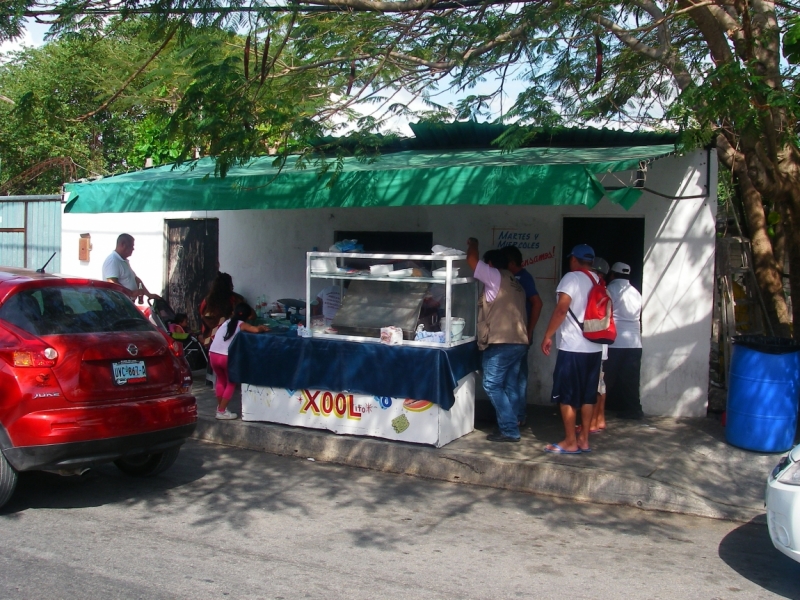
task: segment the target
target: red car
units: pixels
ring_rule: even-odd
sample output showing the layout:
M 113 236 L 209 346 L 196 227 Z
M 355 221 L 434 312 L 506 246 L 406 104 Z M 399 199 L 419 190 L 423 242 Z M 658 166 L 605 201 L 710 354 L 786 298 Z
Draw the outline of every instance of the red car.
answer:
M 116 283 L 50 275 L 21 269 L 0 268 L 0 506 L 6 503 L 13 493 L 18 472 L 33 470 L 79 472 L 92 465 L 111 462 L 130 475 L 153 475 L 164 471 L 176 460 L 181 444 L 195 431 L 197 417 L 196 400 L 191 394 L 192 377 L 180 343 L 150 323 Z

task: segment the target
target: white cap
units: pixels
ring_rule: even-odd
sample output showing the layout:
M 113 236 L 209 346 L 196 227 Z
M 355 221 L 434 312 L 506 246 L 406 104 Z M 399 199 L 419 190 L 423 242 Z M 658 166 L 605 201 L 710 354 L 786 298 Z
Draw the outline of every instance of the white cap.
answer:
M 631 268 L 627 263 L 617 262 L 611 267 L 611 271 L 616 272 L 622 274 L 631 274 Z

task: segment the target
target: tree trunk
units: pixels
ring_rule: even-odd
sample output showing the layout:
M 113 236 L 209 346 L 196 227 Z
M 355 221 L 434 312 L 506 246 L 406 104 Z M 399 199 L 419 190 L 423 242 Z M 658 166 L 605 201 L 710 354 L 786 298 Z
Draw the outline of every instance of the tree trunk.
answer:
M 785 224 L 785 228 L 787 232 L 789 267 L 789 275 L 790 293 L 792 300 L 792 316 L 793 320 L 792 327 L 794 335 L 800 334 L 798 330 L 793 327 L 793 323 L 800 323 L 800 228 L 795 224 L 799 219 L 793 216 L 791 222 Z
M 782 192 L 778 201 L 782 209 L 783 222 L 788 257 L 790 293 L 792 300 L 792 310 L 793 324 L 800 323 L 800 157 L 793 147 L 789 146 L 785 148 L 779 164 L 781 173 Z M 794 329 L 795 335 L 800 336 L 800 330 Z
M 762 196 L 754 185 L 742 156 L 732 148 L 724 136 L 718 135 L 717 142 L 720 161 L 732 170 L 742 201 L 750 237 L 756 280 L 761 292 L 767 311 L 767 316 L 775 334 L 784 337 L 791 337 L 790 315 L 783 291 L 782 278 L 782 265 L 778 266 L 767 230 L 767 223 Z M 788 234 L 789 246 L 793 245 L 792 235 Z

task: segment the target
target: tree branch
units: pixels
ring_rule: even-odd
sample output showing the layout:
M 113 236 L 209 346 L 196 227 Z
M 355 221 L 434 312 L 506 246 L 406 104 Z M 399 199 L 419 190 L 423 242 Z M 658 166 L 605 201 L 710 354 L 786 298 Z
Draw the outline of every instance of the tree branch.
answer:
M 95 16 L 134 15 L 138 14 L 187 15 L 224 14 L 253 12 L 265 13 L 314 12 L 341 12 L 408 13 L 418 11 L 434 12 L 483 6 L 539 4 L 542 0 L 443 0 L 438 2 L 434 0 L 403 0 L 392 2 L 365 0 L 303 0 L 286 4 L 262 6 L 230 6 L 185 8 L 158 6 L 152 6 L 136 8 L 108 7 L 82 9 L 79 14 Z M 48 16 L 61 17 L 65 12 L 60 9 L 48 9 L 46 10 L 27 10 L 22 13 L 25 17 L 37 19 Z
M 669 46 L 663 46 L 659 48 L 654 48 L 642 42 L 628 31 L 602 15 L 593 14 L 588 17 L 603 27 L 619 39 L 623 43 L 633 50 L 668 68 L 672 74 L 680 90 L 687 89 L 692 82 L 692 77 L 686 69 L 675 57 Z
M 150 57 L 146 60 L 144 64 L 126 79 L 118 90 L 107 100 L 94 110 L 71 120 L 77 122 L 81 122 L 90 118 L 109 107 L 125 90 L 147 67 L 164 49 L 174 36 L 178 29 L 185 19 L 183 16 L 171 29 L 162 43 Z

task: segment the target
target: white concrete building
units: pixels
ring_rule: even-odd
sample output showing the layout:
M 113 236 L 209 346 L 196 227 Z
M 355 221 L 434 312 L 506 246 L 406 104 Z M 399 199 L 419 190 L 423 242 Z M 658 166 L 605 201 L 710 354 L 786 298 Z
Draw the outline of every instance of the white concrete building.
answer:
M 642 404 L 646 415 L 705 416 L 707 403 L 714 267 L 717 163 L 715 151 L 700 150 L 681 156 L 669 156 L 649 162 L 642 196 L 628 211 L 604 198 L 594 207 L 559 205 L 521 205 L 379 206 L 375 207 L 133 212 L 84 214 L 67 212 L 63 214 L 61 271 L 67 274 L 100 279 L 103 260 L 113 250 L 117 234 L 127 232 L 136 238 L 136 249 L 129 262 L 151 291 L 165 289 L 169 280 L 167 229 L 171 221 L 186 219 L 218 220 L 218 266 L 233 277 L 237 290 L 252 302 L 263 293 L 271 300 L 288 297 L 302 298 L 305 293 L 305 253 L 315 248 L 328 249 L 337 231 L 431 232 L 433 243 L 465 249 L 467 237 L 478 237 L 483 251 L 516 236 L 545 305 L 530 354 L 529 402 L 548 404 L 555 354 L 545 358 L 537 347 L 555 303 L 555 286 L 561 275 L 564 256 L 576 242 L 593 244 L 600 256 L 604 247 L 621 246 L 640 256 L 604 256 L 611 263 L 619 260 L 633 265 L 633 283 L 641 282 L 643 304 Z M 603 184 L 611 189 L 617 181 L 631 182 L 635 171 L 600 175 Z M 89 233 L 92 247 L 89 260 L 79 260 L 79 238 Z

